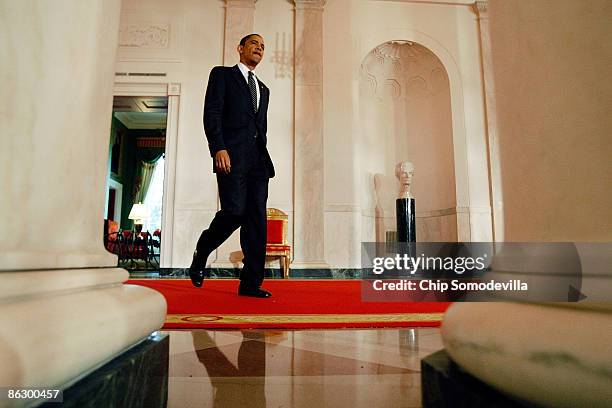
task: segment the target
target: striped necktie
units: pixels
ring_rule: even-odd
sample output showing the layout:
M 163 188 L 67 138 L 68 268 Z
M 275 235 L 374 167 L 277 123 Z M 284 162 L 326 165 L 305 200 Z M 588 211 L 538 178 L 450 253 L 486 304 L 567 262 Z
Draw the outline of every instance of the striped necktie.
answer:
M 256 84 L 253 75 L 252 71 L 248 71 L 248 83 L 252 101 L 253 107 L 255 112 L 257 112 L 257 93 Z

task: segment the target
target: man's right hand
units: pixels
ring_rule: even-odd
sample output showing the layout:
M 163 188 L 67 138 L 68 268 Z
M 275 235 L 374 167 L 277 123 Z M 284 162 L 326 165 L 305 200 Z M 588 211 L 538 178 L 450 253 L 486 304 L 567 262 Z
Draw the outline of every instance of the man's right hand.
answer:
M 221 172 L 226 174 L 230 173 L 231 169 L 231 167 L 230 158 L 228 153 L 227 150 L 219 150 L 215 155 L 215 166 L 217 170 Z

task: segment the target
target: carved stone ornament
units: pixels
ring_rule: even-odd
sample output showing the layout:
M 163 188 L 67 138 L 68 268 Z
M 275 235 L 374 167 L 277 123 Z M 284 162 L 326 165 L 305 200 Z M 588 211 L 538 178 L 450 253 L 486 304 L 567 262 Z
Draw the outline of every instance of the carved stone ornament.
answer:
M 293 0 L 294 3 L 296 7 L 296 9 L 306 9 L 323 10 L 324 7 L 326 3 L 326 0 Z
M 477 14 L 482 14 L 487 12 L 488 10 L 488 1 L 486 0 L 478 0 L 480 1 L 475 1 L 474 6 L 474 10 L 475 10 Z
M 269 59 L 270 62 L 274 64 L 275 70 L 275 78 L 293 78 L 293 68 L 294 57 L 291 48 L 293 41 L 291 34 L 283 32 L 281 33 L 277 32 L 275 38 L 275 47 L 272 51 L 272 55 Z
M 226 8 L 254 8 L 257 1 L 258 0 L 226 0 Z
M 431 51 L 419 44 L 409 41 L 390 41 L 373 49 L 364 60 L 360 68 L 360 73 L 362 85 L 369 96 L 382 100 L 387 98 L 396 99 L 401 98 L 408 99 L 412 98 L 419 99 L 427 98 L 448 88 L 448 78 L 441 62 Z
M 130 23 L 132 24 L 121 25 L 119 33 L 119 46 L 123 47 L 140 48 L 168 48 L 169 42 L 169 24 L 146 24 Z

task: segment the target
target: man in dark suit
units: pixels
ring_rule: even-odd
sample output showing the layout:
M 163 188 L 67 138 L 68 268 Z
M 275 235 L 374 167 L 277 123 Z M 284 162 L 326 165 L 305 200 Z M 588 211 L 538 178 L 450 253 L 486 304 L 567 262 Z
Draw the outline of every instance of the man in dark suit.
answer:
M 211 155 L 214 159 L 213 170 L 216 174 L 221 206 L 207 230 L 203 231 L 197 243 L 189 273 L 194 287 L 202 286 L 208 256 L 230 236 L 240 226 L 240 241 L 244 257 L 244 266 L 240 274 L 239 295 L 263 298 L 270 297 L 270 293 L 261 288 L 264 276 L 266 241 L 266 204 L 268 193 L 268 180 L 274 176 L 274 168 L 267 149 L 267 113 L 269 98 L 269 90 L 252 72 L 262 59 L 265 47 L 263 38 L 257 34 L 250 34 L 243 38 L 237 48 L 241 61 L 233 67 L 217 66 L 211 71 L 205 98 L 204 111 L 204 127 Z

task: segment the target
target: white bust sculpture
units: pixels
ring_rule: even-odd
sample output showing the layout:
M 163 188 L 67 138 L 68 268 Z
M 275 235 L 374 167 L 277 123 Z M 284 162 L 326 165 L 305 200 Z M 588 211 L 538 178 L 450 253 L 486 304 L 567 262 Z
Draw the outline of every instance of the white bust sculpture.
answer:
M 400 189 L 398 198 L 402 199 L 407 198 L 413 198 L 411 194 L 410 188 L 414 174 L 414 167 L 412 163 L 408 161 L 397 163 L 395 173 L 400 183 Z

